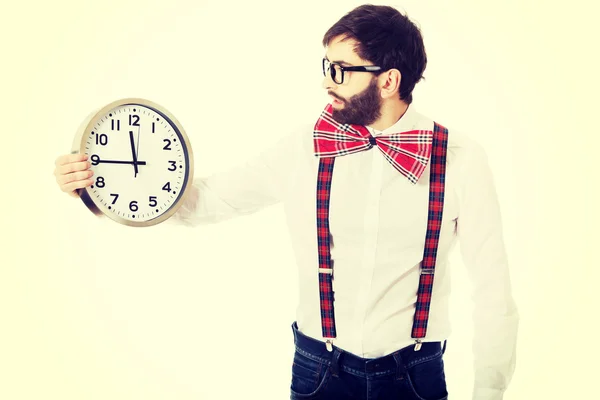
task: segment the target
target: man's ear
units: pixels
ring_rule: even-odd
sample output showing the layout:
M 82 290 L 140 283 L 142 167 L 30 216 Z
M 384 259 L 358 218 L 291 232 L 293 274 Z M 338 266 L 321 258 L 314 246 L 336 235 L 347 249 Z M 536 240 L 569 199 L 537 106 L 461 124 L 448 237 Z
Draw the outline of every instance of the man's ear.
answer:
M 381 97 L 384 98 L 397 97 L 399 92 L 401 80 L 401 72 L 397 69 L 390 69 L 379 76 L 381 84 Z

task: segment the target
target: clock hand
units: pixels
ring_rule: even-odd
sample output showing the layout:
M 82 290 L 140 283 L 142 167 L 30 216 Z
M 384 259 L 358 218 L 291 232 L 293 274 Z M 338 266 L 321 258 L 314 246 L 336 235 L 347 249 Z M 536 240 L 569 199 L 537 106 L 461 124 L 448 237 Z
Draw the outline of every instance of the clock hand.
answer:
M 111 160 L 103 160 L 99 159 L 94 163 L 103 163 L 122 164 L 134 164 L 134 162 L 132 161 Z M 139 165 L 145 165 L 148 164 L 144 161 L 136 161 L 136 164 Z
M 141 127 L 142 126 L 138 125 L 138 130 L 137 143 L 136 152 L 136 156 L 139 157 L 139 151 L 140 137 L 140 133 Z
M 133 135 L 133 131 L 130 130 L 129 132 L 131 149 L 132 153 L 134 170 L 135 173 L 134 178 L 137 176 L 138 170 L 138 166 L 136 153 L 135 148 Z

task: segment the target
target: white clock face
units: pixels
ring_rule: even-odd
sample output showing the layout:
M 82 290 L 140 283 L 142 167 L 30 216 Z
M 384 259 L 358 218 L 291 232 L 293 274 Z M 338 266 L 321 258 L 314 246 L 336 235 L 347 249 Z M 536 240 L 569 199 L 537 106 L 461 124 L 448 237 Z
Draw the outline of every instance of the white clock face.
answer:
M 186 144 L 178 130 L 163 114 L 143 105 L 129 104 L 116 107 L 100 117 L 84 134 L 85 151 L 92 166 L 94 184 L 86 189 L 89 196 L 102 211 L 111 217 L 136 222 L 148 221 L 159 217 L 168 211 L 176 202 L 186 185 L 189 174 L 189 159 Z

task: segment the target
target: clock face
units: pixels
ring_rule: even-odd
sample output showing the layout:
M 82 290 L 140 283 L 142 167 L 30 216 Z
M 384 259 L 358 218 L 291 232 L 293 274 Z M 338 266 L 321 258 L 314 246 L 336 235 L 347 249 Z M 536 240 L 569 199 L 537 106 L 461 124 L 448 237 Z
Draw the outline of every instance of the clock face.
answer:
M 177 202 L 186 187 L 190 173 L 190 159 L 187 146 L 187 138 L 173 121 L 157 108 L 139 104 L 122 104 L 103 112 L 90 122 L 82 136 L 81 149 L 92 165 L 94 184 L 86 189 L 87 195 L 104 214 L 119 222 L 129 225 L 151 225 L 147 221 L 155 220 L 167 213 Z

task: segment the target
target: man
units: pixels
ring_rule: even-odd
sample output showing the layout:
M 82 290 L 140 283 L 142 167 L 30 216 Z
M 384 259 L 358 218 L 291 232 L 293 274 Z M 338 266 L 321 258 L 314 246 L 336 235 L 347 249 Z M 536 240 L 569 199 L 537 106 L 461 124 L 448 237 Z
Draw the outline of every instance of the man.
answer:
M 447 399 L 443 357 L 450 330 L 448 307 L 450 288 L 447 257 L 458 239 L 463 259 L 473 283 L 475 380 L 473 400 L 501 400 L 514 371 L 518 314 L 512 296 L 498 203 L 493 180 L 483 148 L 467 136 L 450 130 L 417 112 L 412 105 L 412 91 L 423 75 L 427 61 L 421 33 L 410 20 L 391 7 L 365 5 L 352 10 L 329 29 L 324 36 L 323 86 L 333 99 L 316 121 L 289 135 L 251 161 L 227 172 L 196 179 L 191 192 L 172 220 L 191 225 L 217 222 L 283 201 L 299 272 L 300 297 L 296 321 L 292 326 L 296 348 L 292 370 L 291 399 Z M 82 155 L 63 155 L 57 159 L 55 173 L 60 189 L 77 197 L 76 189 L 92 185 L 90 165 Z

